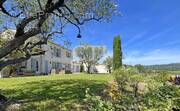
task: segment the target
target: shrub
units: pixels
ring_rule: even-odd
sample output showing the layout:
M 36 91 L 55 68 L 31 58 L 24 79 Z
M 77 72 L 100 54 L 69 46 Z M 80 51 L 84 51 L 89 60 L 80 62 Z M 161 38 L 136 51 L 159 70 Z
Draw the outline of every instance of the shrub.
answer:
M 113 110 L 124 111 L 163 111 L 180 110 L 180 88 L 178 85 L 168 84 L 164 84 L 167 80 L 168 77 L 169 79 L 169 74 L 165 72 L 151 74 L 151 75 L 146 74 L 146 75 L 142 74 L 138 74 L 134 68 L 122 68 L 113 72 L 114 77 L 114 81 L 109 83 L 106 88 L 105 91 L 106 94 L 102 96 L 97 96 L 90 94 L 87 97 L 91 104 L 90 110 L 91 108 L 95 111 L 109 111 Z M 105 109 L 100 109 L 103 108 Z
M 160 71 L 162 72 L 158 72 L 160 73 L 156 75 L 158 76 L 154 78 L 156 81 L 161 82 L 165 82 L 169 80 L 170 78 L 170 73 L 169 75 L 167 71 Z
M 108 98 L 114 100 L 120 99 L 121 95 L 119 91 L 118 83 L 116 81 L 112 81 L 108 83 L 107 87 L 104 91 L 104 92 L 107 97 Z
M 180 109 L 180 104 L 179 106 L 180 98 L 179 100 L 180 95 L 180 91 L 178 86 L 170 85 L 166 85 L 166 84 L 162 86 L 157 89 L 153 90 L 151 90 L 147 93 L 144 96 L 143 102 L 145 106 L 149 109 L 158 109 L 160 111 L 167 111 L 172 110 L 172 108 Z
M 145 69 L 146 70 L 144 66 L 139 64 L 134 66 L 138 69 L 139 73 L 145 73 Z
M 90 94 L 90 90 L 88 87 L 86 90 L 86 97 L 85 101 L 87 104 L 87 106 L 88 110 L 93 111 L 114 111 L 115 109 L 114 110 L 113 105 L 111 101 L 107 101 L 102 99 L 100 96 L 96 96 L 92 94 Z

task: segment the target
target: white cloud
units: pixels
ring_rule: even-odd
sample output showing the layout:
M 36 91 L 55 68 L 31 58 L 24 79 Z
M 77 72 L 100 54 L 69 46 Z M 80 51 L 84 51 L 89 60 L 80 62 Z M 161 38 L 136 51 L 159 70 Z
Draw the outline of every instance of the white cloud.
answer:
M 135 41 L 139 39 L 144 37 L 146 33 L 147 32 L 141 32 L 143 33 L 139 33 L 137 34 L 128 41 L 125 43 L 124 47 L 126 47 L 131 44 Z
M 180 41 L 174 41 L 170 42 L 160 45 L 160 47 L 164 47 L 176 45 L 180 44 Z
M 180 51 L 172 50 L 165 50 L 157 49 L 146 53 L 137 51 L 133 51 L 128 54 L 125 58 L 124 63 L 129 64 L 135 65 L 136 64 L 150 65 L 155 64 L 162 64 L 175 63 L 180 62 Z
M 143 40 L 139 41 L 140 42 L 134 45 L 136 46 L 141 46 L 141 45 L 153 40 L 159 38 L 159 37 L 163 37 L 174 28 L 169 28 L 165 30 L 155 34 L 149 37 L 144 38 Z

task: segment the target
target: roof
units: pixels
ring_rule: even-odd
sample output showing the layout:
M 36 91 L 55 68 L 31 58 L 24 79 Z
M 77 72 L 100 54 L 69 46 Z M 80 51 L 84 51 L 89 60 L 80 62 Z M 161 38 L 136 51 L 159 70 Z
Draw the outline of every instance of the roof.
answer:
M 53 42 L 49 40 L 48 39 L 48 43 L 53 45 L 57 45 L 56 46 L 66 50 L 71 51 L 71 49 L 65 48 L 65 47 Z

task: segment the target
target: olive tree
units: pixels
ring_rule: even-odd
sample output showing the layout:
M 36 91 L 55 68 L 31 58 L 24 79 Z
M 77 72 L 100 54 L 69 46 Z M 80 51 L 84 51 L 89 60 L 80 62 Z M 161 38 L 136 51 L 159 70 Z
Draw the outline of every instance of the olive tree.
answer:
M 75 49 L 76 55 L 80 60 L 85 65 L 87 69 L 87 71 L 86 69 L 87 73 L 91 73 L 91 68 L 97 64 L 99 60 L 103 57 L 106 52 L 106 48 L 101 46 L 93 46 L 85 44 L 83 45 L 82 45 L 78 47 Z
M 15 31 L 13 38 L 7 41 L 6 44 L 0 46 L 0 71 L 4 67 L 8 65 L 19 63 L 29 59 L 31 56 L 35 56 L 40 54 L 44 54 L 44 52 L 32 53 L 32 49 L 38 45 L 46 44 L 49 39 L 55 34 L 62 34 L 64 27 L 68 24 L 74 25 L 77 29 L 77 37 L 81 39 L 81 31 L 80 26 L 89 21 L 93 20 L 97 21 L 108 20 L 117 13 L 117 3 L 113 0 L 12 0 L 14 1 L 8 0 L 0 0 L 0 31 L 2 32 L 6 29 L 13 28 Z M 8 58 L 10 54 L 11 54 L 17 51 L 23 51 L 23 55 L 16 58 Z M 40 39 L 36 42 L 25 42 L 30 38 L 35 37 L 33 36 L 38 36 Z

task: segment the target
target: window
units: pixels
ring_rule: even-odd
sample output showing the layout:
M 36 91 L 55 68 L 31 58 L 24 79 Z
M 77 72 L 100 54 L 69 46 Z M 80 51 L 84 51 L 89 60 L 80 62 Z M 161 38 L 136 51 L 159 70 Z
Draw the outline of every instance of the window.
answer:
M 71 53 L 70 52 L 66 52 L 66 56 L 67 58 L 71 58 Z
M 58 68 L 61 69 L 62 69 L 62 64 L 60 63 L 58 63 Z
M 66 66 L 65 64 L 66 70 L 71 70 L 71 64 L 66 64 Z
M 32 71 L 36 71 L 36 60 L 32 58 L 31 61 L 31 69 Z
M 57 52 L 56 56 L 58 57 L 61 57 L 61 49 L 57 49 L 57 50 L 56 54 Z
M 26 68 L 27 66 L 27 61 L 17 64 L 20 65 L 21 68 Z
M 54 46 L 53 51 L 53 56 L 56 56 L 56 48 Z
M 39 69 L 39 65 L 37 60 L 36 62 L 36 70 L 38 73 Z
M 52 62 L 52 69 L 55 69 L 55 62 Z
M 32 58 L 31 61 L 31 70 L 33 71 L 37 71 L 38 73 L 39 69 L 39 62 L 35 59 Z
M 76 72 L 79 72 L 79 68 L 80 70 L 79 66 L 76 66 Z
M 52 69 L 62 69 L 62 64 L 58 62 L 52 62 Z
M 55 47 L 54 46 L 52 55 L 56 57 L 61 57 L 61 49 L 59 49 Z

